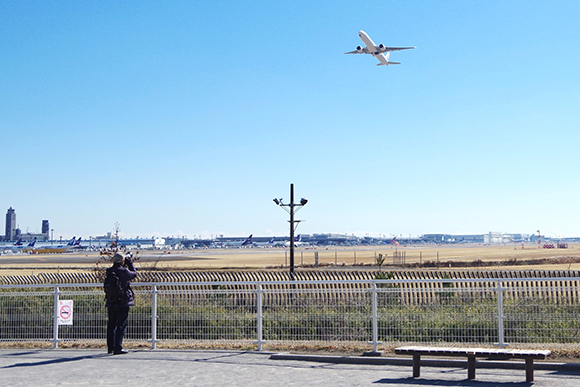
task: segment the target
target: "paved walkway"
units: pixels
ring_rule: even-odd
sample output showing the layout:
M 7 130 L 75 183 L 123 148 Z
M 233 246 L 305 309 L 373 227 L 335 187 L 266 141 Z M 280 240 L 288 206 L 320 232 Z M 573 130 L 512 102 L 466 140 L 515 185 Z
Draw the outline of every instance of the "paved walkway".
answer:
M 489 368 L 477 368 L 477 380 L 466 380 L 466 369 L 460 365 L 449 367 L 422 366 L 420 379 L 411 379 L 412 368 L 406 365 L 372 364 L 363 361 L 358 364 L 343 363 L 340 359 L 322 358 L 323 362 L 306 360 L 302 357 L 284 357 L 278 360 L 271 353 L 214 351 L 137 350 L 125 355 L 108 355 L 96 350 L 80 350 L 58 349 L 54 350 L 0 350 L 0 385 L 4 387 L 35 386 L 107 386 L 140 387 L 157 386 L 313 386 L 408 386 L 412 385 L 427 386 L 532 386 L 525 382 L 523 363 L 521 369 Z M 536 369 L 534 387 L 580 387 L 580 370 L 558 366 L 551 370 Z

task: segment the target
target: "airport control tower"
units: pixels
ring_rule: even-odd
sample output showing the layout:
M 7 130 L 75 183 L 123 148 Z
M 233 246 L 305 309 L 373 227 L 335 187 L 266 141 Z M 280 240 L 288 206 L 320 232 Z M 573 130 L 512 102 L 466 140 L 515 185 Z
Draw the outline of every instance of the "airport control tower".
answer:
M 10 241 L 14 239 L 16 228 L 16 217 L 15 210 L 11 207 L 10 207 L 7 212 L 6 217 L 6 225 L 5 240 Z
M 49 240 L 50 235 L 49 234 L 50 229 L 49 226 L 49 221 L 47 220 L 42 220 L 42 234 L 44 234 L 46 238 L 46 240 Z

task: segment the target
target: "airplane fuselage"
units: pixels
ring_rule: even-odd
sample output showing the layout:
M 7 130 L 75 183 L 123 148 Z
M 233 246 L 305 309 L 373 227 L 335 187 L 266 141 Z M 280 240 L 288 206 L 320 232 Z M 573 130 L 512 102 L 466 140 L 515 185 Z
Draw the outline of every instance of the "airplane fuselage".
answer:
M 369 50 L 374 47 L 377 47 L 371 38 L 365 32 L 361 30 L 358 34 L 360 38 L 365 44 Z M 388 56 L 386 56 L 381 52 L 375 51 L 377 52 L 370 52 L 374 57 L 378 59 L 381 63 L 388 66 L 389 64 L 388 60 Z
M 371 38 L 362 30 L 358 32 L 358 34 L 360 38 L 365 44 L 368 47 L 366 48 L 375 47 L 375 44 Z
M 415 47 L 388 47 L 382 44 L 376 45 L 366 32 L 360 30 L 358 33 L 359 37 L 365 45 L 365 47 L 358 46 L 355 51 L 344 53 L 347 54 L 370 54 L 374 57 L 378 59 L 380 63 L 377 65 L 384 65 L 388 66 L 392 64 L 401 64 L 398 62 L 390 62 L 389 60 L 390 52 L 417 48 Z

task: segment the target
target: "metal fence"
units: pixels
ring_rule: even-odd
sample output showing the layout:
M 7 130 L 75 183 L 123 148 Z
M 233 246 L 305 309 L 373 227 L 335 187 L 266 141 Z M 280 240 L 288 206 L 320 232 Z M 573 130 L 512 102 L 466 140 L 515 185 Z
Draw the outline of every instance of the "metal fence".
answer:
M 580 278 L 562 278 L 483 280 L 450 279 L 440 280 L 305 281 L 273 282 L 213 282 L 133 283 L 137 305 L 131 308 L 125 342 L 147 343 L 154 349 L 158 343 L 189 343 L 232 342 L 256 346 L 259 351 L 266 344 L 288 344 L 302 342 L 334 344 L 343 343 L 369 345 L 376 352 L 381 344 L 433 343 L 487 345 L 564 344 L 580 344 Z M 56 285 L 0 285 L 0 342 L 52 342 L 55 348 L 62 342 L 106 342 L 106 314 L 102 284 L 60 284 Z M 72 319 L 72 325 L 63 325 L 63 300 L 73 300 L 72 317 L 68 313 L 64 317 Z

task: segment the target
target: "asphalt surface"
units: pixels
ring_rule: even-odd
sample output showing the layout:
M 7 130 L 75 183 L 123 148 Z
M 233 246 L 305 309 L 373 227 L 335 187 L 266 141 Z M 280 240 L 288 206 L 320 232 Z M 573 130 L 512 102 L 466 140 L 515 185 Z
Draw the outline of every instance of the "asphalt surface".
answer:
M 570 367 L 564 364 L 538 364 L 535 371 L 535 383 L 526 383 L 523 362 L 513 368 L 477 368 L 476 380 L 468 380 L 465 366 L 461 363 L 441 363 L 437 366 L 421 366 L 421 378 L 413 379 L 411 366 L 400 364 L 401 359 L 394 359 L 394 364 L 372 364 L 377 358 L 325 357 L 299 356 L 256 352 L 212 351 L 137 350 L 125 355 L 107 355 L 101 350 L 72 350 L 68 349 L 20 350 L 0 349 L 0 385 L 5 386 L 140 386 L 311 386 L 407 386 L 411 385 L 428 386 L 504 386 L 575 387 L 580 386 L 580 369 L 577 365 Z M 380 358 L 383 363 L 389 363 L 389 359 Z
M 83 265 L 93 265 L 98 261 L 100 257 L 98 253 L 91 252 L 85 253 L 41 254 L 37 255 L 23 254 L 4 254 L 0 255 L 0 265 L 11 267 L 18 268 L 18 265 L 37 265 L 41 266 L 82 264 Z M 209 260 L 216 259 L 212 256 L 203 256 L 191 254 L 150 254 L 139 254 L 139 262 L 144 263 L 151 263 L 159 261 L 190 261 Z M 102 264 L 106 265 L 109 263 L 101 262 Z

